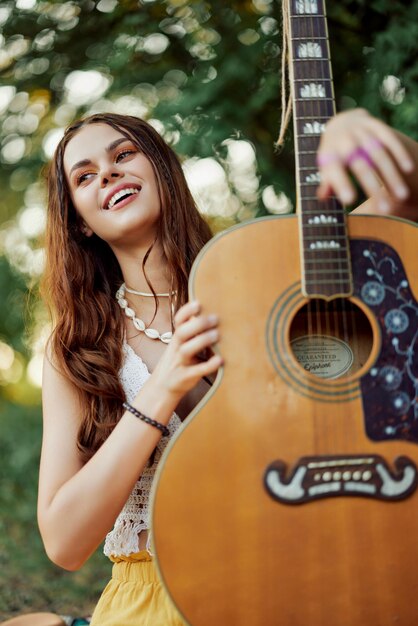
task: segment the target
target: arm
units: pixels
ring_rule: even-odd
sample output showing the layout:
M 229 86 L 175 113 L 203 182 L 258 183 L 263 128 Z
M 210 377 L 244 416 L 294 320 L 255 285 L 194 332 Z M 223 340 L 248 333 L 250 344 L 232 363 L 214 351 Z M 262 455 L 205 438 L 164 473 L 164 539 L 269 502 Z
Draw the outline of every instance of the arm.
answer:
M 83 467 L 80 461 L 76 444 L 80 415 L 80 409 L 76 389 L 51 365 L 50 358 L 45 358 L 43 393 L 44 429 L 41 459 L 38 506 L 39 526 L 48 556 L 57 564 L 69 570 L 78 569 L 89 557 L 112 527 L 160 437 L 159 431 L 126 412 L 101 448 Z M 139 392 L 133 404 L 141 412 L 163 423 L 167 424 L 180 399 L 205 375 L 213 374 L 221 364 L 221 358 L 217 354 L 205 362 L 198 362 L 195 355 L 217 341 L 217 320 L 206 316 L 197 315 L 198 309 L 193 302 L 181 308 L 176 317 L 176 332 L 154 372 Z
M 369 199 L 360 206 L 355 209 L 354 213 L 362 213 L 398 216 L 418 222 L 418 179 L 416 172 L 418 165 L 418 143 L 369 115 L 364 109 L 357 109 L 336 115 L 329 121 L 322 136 L 318 152 L 318 164 L 321 175 L 321 182 L 318 192 L 318 197 L 323 200 L 334 193 L 342 203 L 347 205 L 355 202 L 357 196 L 355 188 L 350 179 L 350 173 L 356 178 Z

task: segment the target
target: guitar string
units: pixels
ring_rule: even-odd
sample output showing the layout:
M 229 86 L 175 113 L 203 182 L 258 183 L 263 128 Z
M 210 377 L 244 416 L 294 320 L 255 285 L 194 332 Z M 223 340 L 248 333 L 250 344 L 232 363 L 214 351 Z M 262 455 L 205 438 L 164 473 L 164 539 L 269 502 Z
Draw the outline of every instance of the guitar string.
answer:
M 336 114 L 335 90 L 333 88 L 333 75 L 331 57 L 331 50 L 329 42 L 329 35 L 327 19 L 326 0 L 321 0 L 321 9 L 323 16 L 324 40 L 325 54 L 329 79 L 328 86 L 329 94 L 332 100 L 326 100 L 326 109 L 330 117 Z M 342 325 L 342 333 L 343 339 L 348 344 L 349 337 L 346 310 L 346 298 L 341 294 L 338 298 L 334 297 L 330 302 L 331 315 L 334 321 L 334 331 L 333 336 L 337 339 L 341 339 L 341 334 L 339 326 L 339 320 L 341 317 Z M 338 236 L 341 231 L 345 232 L 344 226 L 345 222 L 344 211 L 343 207 L 333 194 L 331 198 L 327 201 L 327 205 L 330 210 L 330 216 L 336 217 L 337 221 L 335 224 L 330 221 L 328 232 L 330 236 L 334 235 L 338 243 Z M 347 267 L 347 259 L 348 251 L 346 247 L 347 239 L 342 239 L 345 253 L 337 252 L 337 271 L 332 270 L 332 275 L 337 277 L 336 292 L 342 294 L 346 281 L 345 275 Z M 332 451 L 338 450 L 342 449 L 337 435 L 341 430 L 339 420 L 334 422 L 331 429 L 329 424 L 327 430 L 332 432 Z M 331 261 L 334 267 L 335 261 Z
M 321 50 L 320 60 L 319 62 L 321 82 L 325 90 L 324 108 L 319 100 L 317 105 L 318 111 L 318 119 L 322 125 L 324 119 L 321 114 L 324 112 L 327 121 L 331 118 L 334 111 L 333 101 L 327 100 L 327 87 L 325 78 L 331 79 L 331 67 L 330 50 L 327 44 L 327 39 L 320 39 L 321 29 L 319 26 L 317 35 L 319 39 Z M 329 313 L 329 308 L 335 316 L 336 301 L 335 298 L 328 300 L 323 300 L 323 304 L 325 312 L 327 335 L 331 337 Z M 325 428 L 327 443 L 327 452 L 330 453 L 335 449 L 335 439 L 334 430 L 328 422 Z M 321 15 L 321 24 L 324 31 L 324 37 L 327 33 L 326 20 L 325 3 L 318 0 L 317 5 L 318 10 Z M 335 204 L 332 197 L 325 200 L 324 205 L 324 214 L 328 216 L 335 216 Z M 324 255 L 325 258 L 324 265 L 328 272 L 332 277 L 331 285 L 333 292 L 335 289 L 335 270 L 329 268 L 335 264 L 327 259 L 327 251 Z M 324 230 L 326 236 L 325 240 L 331 240 L 333 228 L 332 224 L 326 222 Z M 329 81 L 328 85 L 332 84 Z M 332 349 L 330 345 L 329 350 Z
M 327 100 L 326 77 L 330 78 L 330 64 L 329 51 L 326 45 L 326 40 L 321 39 L 321 26 L 325 27 L 325 8 L 321 2 L 317 0 L 316 7 L 319 14 L 314 21 L 316 26 L 315 40 L 319 42 L 321 53 L 319 63 L 319 72 L 314 72 L 320 76 L 320 84 L 325 88 L 325 94 L 324 107 L 322 107 L 321 100 L 317 98 L 315 105 L 315 120 L 322 124 L 324 118 L 322 113 L 325 113 L 325 119 L 328 121 L 332 113 L 332 102 Z M 319 301 L 319 310 L 323 306 L 325 321 L 326 335 L 331 336 L 329 312 L 329 307 L 335 308 L 335 299 L 329 300 L 323 299 Z M 326 442 L 326 447 L 324 451 L 330 452 L 335 448 L 334 443 L 333 430 L 327 422 L 324 432 L 324 438 Z M 322 214 L 322 208 L 325 215 L 330 214 L 330 203 L 333 207 L 332 199 L 327 199 L 324 201 L 316 201 L 319 214 Z M 319 224 L 320 232 L 325 233 L 325 240 L 329 239 L 331 227 L 329 223 L 325 223 L 325 225 Z M 325 258 L 323 263 L 321 263 L 318 269 L 325 267 L 329 272 L 329 261 L 327 261 L 325 252 Z M 320 335 L 322 335 L 322 328 L 320 324 Z M 317 279 L 322 274 L 318 271 Z M 317 144 L 317 151 L 319 146 L 319 138 Z M 318 280 L 317 284 L 321 284 Z M 322 108 L 326 109 L 323 112 Z

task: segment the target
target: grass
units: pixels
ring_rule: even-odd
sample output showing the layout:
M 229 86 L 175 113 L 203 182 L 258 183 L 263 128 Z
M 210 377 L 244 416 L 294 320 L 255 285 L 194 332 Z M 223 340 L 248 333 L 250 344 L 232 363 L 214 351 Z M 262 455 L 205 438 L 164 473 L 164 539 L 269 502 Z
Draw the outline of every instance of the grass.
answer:
M 79 572 L 67 572 L 53 565 L 45 554 L 36 521 L 36 506 L 38 471 L 42 429 L 40 407 L 23 407 L 0 401 L 0 619 L 4 619 L 23 613 L 34 611 L 49 611 L 64 615 L 83 615 L 90 614 L 102 590 L 110 576 L 111 564 L 99 550 Z

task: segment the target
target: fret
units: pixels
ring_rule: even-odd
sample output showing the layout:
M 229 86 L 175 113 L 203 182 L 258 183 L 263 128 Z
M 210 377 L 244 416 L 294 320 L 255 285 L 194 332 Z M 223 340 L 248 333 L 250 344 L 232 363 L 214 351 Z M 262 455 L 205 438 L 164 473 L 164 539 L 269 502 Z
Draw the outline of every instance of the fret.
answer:
M 334 285 L 331 281 L 324 285 L 313 283 L 307 283 L 302 286 L 302 291 L 307 297 L 321 296 L 325 297 L 330 298 L 334 296 L 348 296 L 352 295 L 353 290 L 351 280 L 347 280 L 346 282 L 340 285 Z
M 305 269 L 305 271 L 309 271 L 312 272 L 319 269 L 325 269 L 324 265 L 331 268 L 329 269 L 334 272 L 343 271 L 349 271 L 349 265 L 344 258 L 342 263 L 341 260 L 323 260 L 313 259 L 311 260 L 305 261 L 305 266 L 309 264 L 310 266 L 314 266 L 316 269 L 309 270 Z M 329 267 L 334 263 L 337 267 Z
M 319 62 L 317 61 L 322 61 L 327 62 L 327 68 L 328 66 L 328 58 L 326 57 L 300 57 L 294 59 L 294 62 L 299 63 L 305 63 L 310 61 Z
M 301 102 L 309 102 L 312 98 L 312 100 L 315 99 L 315 101 L 318 97 L 321 98 L 321 101 L 329 101 L 333 102 L 334 99 L 330 97 L 320 96 L 311 96 L 309 97 L 305 97 L 295 98 L 294 100 L 296 103 Z
M 304 16 L 306 20 L 306 14 L 300 14 L 294 15 L 296 14 L 291 14 L 290 17 L 293 20 L 303 19 Z M 321 13 L 316 13 L 313 18 L 307 18 L 310 19 L 321 18 L 325 18 L 326 16 L 325 14 Z
M 301 223 L 305 230 L 310 228 L 317 229 L 318 225 L 325 227 L 326 229 L 335 227 L 340 229 L 341 228 L 345 228 L 345 224 L 343 220 L 338 219 L 339 215 L 338 212 L 332 212 L 329 213 L 327 209 L 322 207 L 318 207 L 318 211 L 307 214 L 303 211 L 301 217 L 303 218 Z
M 317 79 L 318 80 L 324 81 L 327 82 L 331 82 L 332 84 L 332 79 L 330 78 L 322 77 Z M 299 79 L 294 79 L 294 82 L 306 82 L 307 79 L 305 78 L 297 78 Z M 314 80 L 316 79 L 311 79 Z
M 346 284 L 350 282 L 348 278 L 341 278 L 341 279 L 334 276 L 331 282 L 330 279 L 316 279 L 313 281 L 306 281 L 310 285 L 323 284 L 327 284 L 327 286 L 330 282 L 335 283 Z
M 323 232 L 325 228 L 326 229 L 332 229 L 334 234 L 329 234 L 329 237 L 336 238 L 338 239 L 340 237 L 335 235 L 335 229 L 342 229 L 345 237 L 345 224 L 342 222 L 335 221 L 337 222 L 328 221 L 330 222 L 318 221 L 302 222 L 303 233 L 309 232 L 313 232 L 315 230 Z M 320 236 L 319 232 L 313 237 L 317 238 Z M 309 238 L 307 235 L 305 238 Z
M 305 257 L 309 255 L 313 255 L 322 260 L 321 258 L 323 254 L 326 258 L 330 258 L 326 256 L 332 254 L 334 258 L 333 260 L 341 262 L 342 261 L 347 261 L 347 250 L 349 249 L 342 245 L 341 248 L 309 248 L 303 247 L 304 253 L 305 253 Z
M 292 36 L 291 39 L 293 41 L 305 41 L 308 37 L 312 40 L 328 40 L 328 37 L 324 36 L 320 36 L 315 34 L 311 32 L 304 36 Z
M 331 274 L 340 273 L 344 274 L 345 273 L 349 275 L 350 275 L 350 271 L 347 267 L 346 269 L 342 268 L 338 273 L 338 270 L 330 269 L 316 269 L 306 270 L 306 268 L 304 274 Z
M 318 200 L 318 203 L 319 202 L 323 202 L 323 200 L 319 200 L 318 199 L 316 196 L 303 196 L 302 194 L 303 199 L 305 200 Z
M 342 207 L 339 209 L 331 209 L 327 208 L 326 211 L 327 214 L 344 214 L 343 211 Z M 314 210 L 315 209 L 305 209 L 303 212 L 304 215 L 310 215 L 308 214 L 314 215 L 318 213 L 318 209 Z
M 316 121 L 316 120 L 318 116 L 313 115 L 311 116 L 295 116 L 295 117 L 297 121 L 302 120 L 307 120 Z M 324 123 L 329 119 L 328 116 L 322 116 L 325 117 Z
M 317 214 L 321 212 L 321 207 L 317 207 L 319 208 L 315 211 L 308 209 L 302 211 L 302 217 L 304 216 L 319 215 Z M 330 211 L 326 209 L 327 216 L 329 214 L 338 216 L 340 215 L 344 215 L 343 213 L 336 211 Z M 322 211 L 323 214 L 325 212 L 323 211 Z
M 343 240 L 347 238 L 346 234 L 340 235 L 328 233 L 324 233 L 323 235 L 323 239 L 327 240 L 328 239 L 336 239 Z M 317 240 L 319 235 L 317 234 L 313 234 L 315 235 L 304 235 L 304 239 L 309 240 Z

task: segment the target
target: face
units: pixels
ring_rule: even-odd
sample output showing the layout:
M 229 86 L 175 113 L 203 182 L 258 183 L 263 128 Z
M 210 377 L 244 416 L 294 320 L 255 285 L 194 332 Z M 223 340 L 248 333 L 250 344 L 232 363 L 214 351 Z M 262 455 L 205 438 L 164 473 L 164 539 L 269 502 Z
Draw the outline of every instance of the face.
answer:
M 118 131 L 105 123 L 85 125 L 69 142 L 64 153 L 64 168 L 74 207 L 82 219 L 84 232 L 89 237 L 93 232 L 112 246 L 128 245 L 134 243 L 148 245 L 154 241 L 160 212 L 160 203 L 157 182 L 151 162 L 133 143 Z

